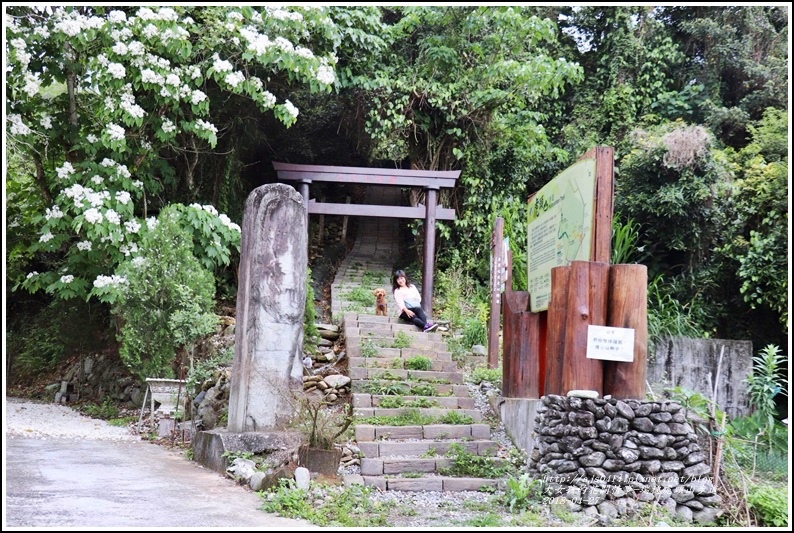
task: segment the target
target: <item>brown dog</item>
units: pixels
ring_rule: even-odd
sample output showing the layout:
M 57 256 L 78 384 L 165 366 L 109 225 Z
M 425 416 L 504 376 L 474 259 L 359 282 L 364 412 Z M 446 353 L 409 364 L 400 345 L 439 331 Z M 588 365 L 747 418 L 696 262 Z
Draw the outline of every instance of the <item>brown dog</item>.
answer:
M 383 288 L 378 288 L 373 291 L 373 293 L 376 297 L 376 316 L 387 316 L 387 307 L 386 292 Z

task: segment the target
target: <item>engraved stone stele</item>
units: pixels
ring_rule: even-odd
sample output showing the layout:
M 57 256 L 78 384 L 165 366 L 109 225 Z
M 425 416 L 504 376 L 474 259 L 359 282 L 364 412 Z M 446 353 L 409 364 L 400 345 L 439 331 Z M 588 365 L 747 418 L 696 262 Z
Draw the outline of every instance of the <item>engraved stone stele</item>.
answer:
M 232 370 L 228 416 L 228 432 L 253 432 L 280 428 L 292 418 L 294 411 L 291 390 L 302 390 L 303 326 L 306 292 L 308 231 L 307 226 L 307 213 L 300 194 L 293 187 L 283 184 L 269 184 L 254 189 L 246 201 L 243 219 L 236 313 L 235 352 Z

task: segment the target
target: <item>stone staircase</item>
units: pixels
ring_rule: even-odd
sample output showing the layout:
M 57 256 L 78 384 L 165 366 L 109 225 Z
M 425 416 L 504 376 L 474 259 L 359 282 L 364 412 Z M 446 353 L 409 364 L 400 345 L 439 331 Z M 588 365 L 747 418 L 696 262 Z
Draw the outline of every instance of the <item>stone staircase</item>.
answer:
M 383 490 L 416 491 L 467 491 L 499 486 L 501 480 L 448 475 L 454 464 L 454 456 L 462 453 L 491 458 L 497 465 L 503 461 L 496 456 L 501 444 L 491 439 L 491 426 L 485 423 L 461 371 L 453 360 L 442 332 L 423 333 L 412 324 L 399 321 L 390 296 L 388 316 L 376 316 L 374 295 L 370 306 L 350 300 L 350 293 L 361 287 L 370 293 L 380 286 L 391 296 L 391 276 L 398 253 L 398 228 L 396 219 L 366 219 L 360 226 L 357 242 L 340 266 L 331 288 L 333 317 L 341 319 L 345 337 L 355 425 L 355 438 L 361 454 L 360 468 L 364 484 Z M 369 188 L 380 198 L 368 200 L 373 203 L 396 204 L 394 188 Z M 410 425 L 391 423 L 388 417 L 399 417 Z

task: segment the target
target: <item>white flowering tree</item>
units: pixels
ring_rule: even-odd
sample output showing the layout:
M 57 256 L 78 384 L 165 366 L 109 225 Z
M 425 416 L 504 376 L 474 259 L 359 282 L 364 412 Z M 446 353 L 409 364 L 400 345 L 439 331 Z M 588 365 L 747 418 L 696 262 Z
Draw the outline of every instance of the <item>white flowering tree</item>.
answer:
M 214 149 L 221 133 L 212 119 L 226 100 L 238 98 L 253 102 L 261 113 L 271 113 L 287 127 L 297 122 L 298 110 L 288 99 L 290 89 L 330 90 L 335 80 L 333 48 L 340 42 L 334 24 L 323 8 L 229 7 L 17 7 L 5 7 L 7 133 L 7 157 L 21 163 L 8 168 L 7 187 L 23 210 L 9 211 L 8 233 L 20 235 L 22 252 L 14 288 L 42 290 L 61 298 L 95 298 L 112 304 L 118 296 L 117 288 L 127 282 L 119 267 L 135 265 L 140 237 L 158 221 L 150 214 L 170 203 L 166 194 L 180 179 L 189 181 L 198 153 Z M 180 205 L 184 226 L 194 234 L 194 254 L 207 269 L 228 263 L 233 249 L 239 249 L 240 227 L 211 205 Z M 42 271 L 20 271 L 35 258 Z

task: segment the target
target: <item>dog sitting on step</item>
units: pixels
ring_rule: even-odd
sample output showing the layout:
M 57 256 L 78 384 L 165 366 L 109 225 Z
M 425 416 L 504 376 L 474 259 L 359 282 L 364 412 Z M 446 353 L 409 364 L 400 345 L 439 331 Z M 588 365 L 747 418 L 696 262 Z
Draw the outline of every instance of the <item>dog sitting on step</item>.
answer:
M 382 288 L 376 288 L 373 292 L 376 298 L 376 316 L 387 316 L 387 306 L 386 291 Z

